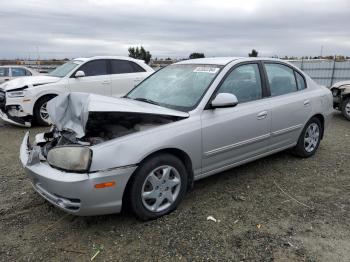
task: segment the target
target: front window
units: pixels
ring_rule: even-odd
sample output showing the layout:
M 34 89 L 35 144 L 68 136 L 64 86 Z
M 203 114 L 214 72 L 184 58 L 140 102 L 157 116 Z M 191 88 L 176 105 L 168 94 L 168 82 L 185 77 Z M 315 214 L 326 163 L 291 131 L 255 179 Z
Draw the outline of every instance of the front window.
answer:
M 129 98 L 139 100 L 182 111 L 190 111 L 197 105 L 211 83 L 218 74 L 221 68 L 219 65 L 209 65 L 181 64 L 179 65 L 172 65 L 158 71 L 142 82 L 125 97 Z
M 25 69 L 21 68 L 11 68 L 12 76 L 13 77 L 17 77 L 26 76 L 26 72 Z
M 259 69 L 257 64 L 248 64 L 246 65 L 242 65 L 234 69 L 226 78 L 220 87 L 217 93 L 229 93 L 234 94 L 237 98 L 239 103 L 241 103 L 261 99 L 262 97 L 262 90 L 260 74 Z
M 54 70 L 48 74 L 49 76 L 58 77 L 64 77 L 69 73 L 76 68 L 81 64 L 82 64 L 82 61 L 76 60 L 72 61 L 70 61 L 58 67 Z

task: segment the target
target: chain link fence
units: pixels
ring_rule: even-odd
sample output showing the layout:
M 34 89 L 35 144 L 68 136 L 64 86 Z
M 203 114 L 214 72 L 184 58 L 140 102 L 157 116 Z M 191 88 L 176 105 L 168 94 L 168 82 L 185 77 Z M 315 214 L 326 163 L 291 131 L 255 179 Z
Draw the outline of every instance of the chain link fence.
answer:
M 335 83 L 341 81 L 350 80 L 350 60 L 341 61 L 318 59 L 312 60 L 290 60 L 290 62 L 299 68 L 306 73 L 315 81 L 319 84 L 329 87 Z

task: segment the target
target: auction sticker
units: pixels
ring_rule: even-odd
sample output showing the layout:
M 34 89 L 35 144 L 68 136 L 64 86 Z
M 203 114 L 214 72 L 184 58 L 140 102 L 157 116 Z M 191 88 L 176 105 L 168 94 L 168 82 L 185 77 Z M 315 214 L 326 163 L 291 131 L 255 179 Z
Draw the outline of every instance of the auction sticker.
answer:
M 213 73 L 213 74 L 218 72 L 219 70 L 219 68 L 215 67 L 196 67 L 193 71 L 193 72 L 200 73 Z

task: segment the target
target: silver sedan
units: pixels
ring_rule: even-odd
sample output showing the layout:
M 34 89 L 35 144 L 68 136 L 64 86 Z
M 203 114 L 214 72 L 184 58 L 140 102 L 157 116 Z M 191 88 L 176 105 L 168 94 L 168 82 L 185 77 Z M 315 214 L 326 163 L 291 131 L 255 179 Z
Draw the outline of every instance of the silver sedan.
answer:
M 143 220 L 153 219 L 169 213 L 179 205 L 187 190 L 197 180 L 289 148 L 298 157 L 309 157 L 316 153 L 332 112 L 332 96 L 329 90 L 316 84 L 311 78 L 292 65 L 281 60 L 260 58 L 206 58 L 183 61 L 169 66 L 153 74 L 122 98 L 112 98 L 89 94 L 75 93 L 60 95 L 48 103 L 49 114 L 54 125 L 49 132 L 36 135 L 34 145 L 29 144 L 28 133 L 24 138 L 20 152 L 20 158 L 34 189 L 48 201 L 67 212 L 78 215 L 94 215 L 120 212 L 123 204 L 128 203 L 135 214 Z

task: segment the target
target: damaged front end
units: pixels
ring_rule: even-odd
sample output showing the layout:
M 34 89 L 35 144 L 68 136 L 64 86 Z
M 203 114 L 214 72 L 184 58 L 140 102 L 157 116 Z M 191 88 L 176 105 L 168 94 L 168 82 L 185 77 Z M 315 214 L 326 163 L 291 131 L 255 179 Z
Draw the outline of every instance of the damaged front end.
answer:
M 22 106 L 18 103 L 7 105 L 6 94 L 5 90 L 4 90 L 0 88 L 0 118 L 4 121 L 11 124 L 19 126 L 30 127 L 31 125 L 31 119 L 32 117 L 26 114 L 23 109 Z
M 53 167 L 63 170 L 75 172 L 88 172 L 91 162 L 92 152 L 89 148 L 95 145 L 114 139 L 134 133 L 144 131 L 179 120 L 181 118 L 174 116 L 154 115 L 139 113 L 103 112 L 90 112 L 84 131 L 84 136 L 79 138 L 75 132 L 71 130 L 60 130 L 54 125 L 49 132 L 43 133 L 37 135 L 32 150 L 35 155 L 36 160 L 31 161 L 47 161 Z
M 72 93 L 61 95 L 51 100 L 48 104 L 48 109 L 51 119 L 54 124 L 50 131 L 36 136 L 34 145 L 31 150 L 35 155 L 31 162 L 46 161 L 51 166 L 55 168 L 72 172 L 88 172 L 91 164 L 92 154 L 90 147 L 107 141 L 138 132 L 146 131 L 173 122 L 180 120 L 188 116 L 189 114 L 153 105 L 149 105 L 142 102 L 126 99 L 109 98 L 96 95 L 77 93 Z M 105 168 L 112 168 L 109 165 Z
M 48 201 L 67 212 L 78 215 L 88 215 L 116 213 L 121 210 L 123 195 L 127 182 L 137 167 L 137 163 L 126 163 L 122 161 L 115 164 L 116 156 L 113 156 L 100 149 L 97 153 L 95 146 L 116 138 L 114 146 L 118 146 L 118 138 L 140 132 L 148 132 L 159 126 L 183 119 L 189 115 L 184 113 L 128 99 L 121 99 L 111 98 L 94 95 L 73 93 L 59 96 L 51 100 L 48 104 L 48 108 L 53 125 L 50 131 L 36 135 L 34 143 L 29 144 L 29 132 L 24 136 L 20 151 L 20 159 L 27 175 L 34 189 Z

